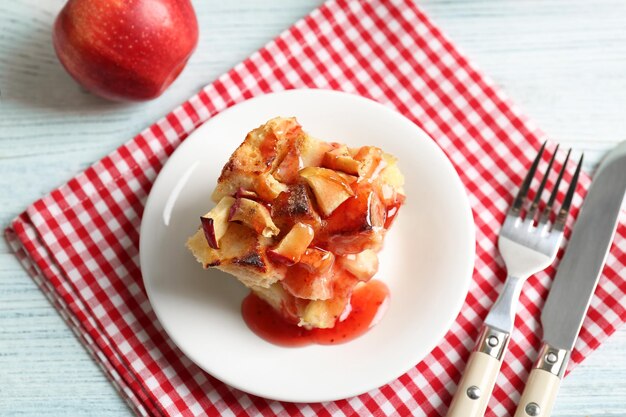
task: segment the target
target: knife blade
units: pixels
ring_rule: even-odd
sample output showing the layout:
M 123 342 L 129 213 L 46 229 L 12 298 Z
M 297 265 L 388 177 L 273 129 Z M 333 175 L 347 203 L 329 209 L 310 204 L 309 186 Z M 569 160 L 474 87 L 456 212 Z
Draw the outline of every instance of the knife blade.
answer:
M 572 350 L 576 340 L 602 270 L 614 236 L 620 211 L 626 188 L 626 143 L 624 143 L 610 155 L 611 160 L 603 163 L 596 174 L 575 224 L 566 252 L 559 266 L 541 316 L 541 321 L 544 333 L 544 342 L 560 349 Z
M 618 223 L 620 211 L 626 192 L 626 141 L 622 143 L 609 153 L 598 169 L 592 182 L 576 222 L 564 256 L 560 264 L 541 315 L 541 321 L 543 329 L 543 344 L 537 361 L 532 369 L 523 394 L 514 417 L 544 417 L 550 415 L 559 386 L 585 317 L 607 257 Z

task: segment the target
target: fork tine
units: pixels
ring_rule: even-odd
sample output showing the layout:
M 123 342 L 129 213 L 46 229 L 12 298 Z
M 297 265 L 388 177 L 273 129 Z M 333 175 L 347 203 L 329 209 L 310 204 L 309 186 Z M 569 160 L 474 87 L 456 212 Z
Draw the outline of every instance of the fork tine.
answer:
M 543 192 L 549 175 L 559 148 L 559 143 L 557 145 L 547 167 L 539 187 L 526 217 L 526 219 L 532 221 L 536 213 Z
M 568 151 L 565 159 L 554 186 L 550 197 L 540 216 L 539 226 L 543 226 L 548 222 L 552 208 L 557 196 L 559 187 L 563 177 L 571 152 L 571 147 Z
M 519 217 L 523 204 L 535 174 L 538 165 L 545 148 L 547 141 L 542 144 L 539 150 L 537 155 L 533 162 L 529 171 L 523 181 L 519 191 L 508 213 Z
M 564 227 L 570 208 L 576 188 L 577 184 L 583 161 L 583 154 L 580 159 L 575 172 L 572 178 L 572 181 L 568 189 L 562 205 L 557 216 L 554 227 L 555 230 L 562 231 Z

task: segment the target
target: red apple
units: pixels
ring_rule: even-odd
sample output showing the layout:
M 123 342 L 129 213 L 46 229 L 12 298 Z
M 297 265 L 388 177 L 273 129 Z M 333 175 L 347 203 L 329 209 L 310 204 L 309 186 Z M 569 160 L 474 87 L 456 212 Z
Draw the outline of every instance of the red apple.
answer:
M 108 99 L 126 101 L 148 100 L 159 96 L 179 75 L 196 46 L 198 38 L 198 23 L 190 0 L 69 0 L 56 19 L 53 32 L 53 43 L 60 61 L 73 78 L 91 92 Z

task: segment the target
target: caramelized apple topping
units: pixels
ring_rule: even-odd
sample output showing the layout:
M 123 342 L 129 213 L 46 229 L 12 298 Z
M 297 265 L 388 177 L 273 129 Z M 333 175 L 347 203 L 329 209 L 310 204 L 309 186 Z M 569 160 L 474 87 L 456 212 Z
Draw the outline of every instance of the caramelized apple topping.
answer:
M 274 131 L 269 131 L 261 142 L 259 146 L 259 150 L 262 161 L 268 169 L 272 164 L 277 156 L 277 148 L 278 138 Z
M 350 148 L 344 145 L 317 140 L 305 133 L 294 119 L 276 118 L 250 132 L 223 169 L 212 199 L 219 201 L 215 207 L 201 218 L 202 226 L 188 242 L 188 246 L 203 265 L 217 268 L 234 275 L 289 320 L 306 327 L 328 328 L 349 311 L 350 299 L 354 287 L 370 280 L 378 272 L 378 254 L 384 237 L 404 201 L 404 179 L 394 157 L 373 146 Z
M 347 146 L 341 146 L 325 153 L 321 164 L 325 167 L 352 175 L 359 175 L 359 168 L 361 163 L 353 158 L 348 151 Z
M 287 190 L 287 186 L 279 181 L 270 173 L 265 173 L 260 175 L 256 178 L 255 185 L 255 189 L 258 195 L 265 201 L 271 201 L 275 199 L 280 193 Z
M 265 237 L 270 237 L 278 235 L 280 231 L 273 221 L 269 211 L 263 204 L 247 198 L 237 198 L 231 207 L 228 219 L 230 221 L 238 221 L 254 230 L 259 234 Z
M 346 311 L 349 306 L 350 297 L 353 289 L 358 282 L 356 278 L 348 274 L 337 272 L 341 276 L 335 276 L 333 283 L 333 294 L 332 298 L 324 300 L 319 299 L 311 301 L 306 307 L 300 321 L 300 325 L 319 328 L 330 328 L 334 326 L 336 322 Z
M 387 165 L 381 149 L 373 146 L 362 146 L 354 156 L 354 159 L 360 162 L 359 169 L 359 179 L 371 181 L 377 178 L 378 176 Z
M 304 166 L 298 148 L 294 146 L 291 151 L 286 153 L 281 161 L 278 165 L 273 174 L 276 179 L 286 184 L 293 184 L 298 178 L 298 173 Z
M 326 220 L 326 226 L 322 234 L 328 235 L 352 233 L 371 230 L 375 228 L 384 226 L 386 215 L 386 210 L 377 193 L 367 187 L 359 187 L 354 195 L 350 197 L 333 212 Z
M 328 274 L 335 262 L 335 257 L 333 253 L 323 249 L 315 247 L 310 247 L 305 250 L 299 261 L 298 265 L 306 269 L 310 272 L 320 275 Z
M 317 203 L 324 216 L 330 216 L 336 208 L 349 198 L 354 195 L 354 193 L 350 184 L 356 181 L 356 178 L 338 172 L 330 169 L 318 167 L 308 167 L 300 170 L 300 175 L 308 184 L 311 188 L 316 198 Z
M 236 198 L 245 198 L 253 200 L 258 201 L 259 197 L 258 194 L 253 191 L 247 190 L 242 187 L 239 187 L 236 192 L 234 196 Z
M 288 233 L 283 237 L 278 246 L 267 251 L 267 255 L 270 260 L 290 266 L 300 261 L 300 259 L 313 239 L 314 235 L 314 232 L 312 227 L 304 223 L 296 223 Z
M 296 297 L 304 299 L 315 300 L 325 300 L 331 298 L 333 294 L 333 288 L 335 256 L 331 252 L 318 248 L 308 248 L 301 257 L 299 262 L 292 267 L 288 269 L 286 276 L 281 282 L 284 288 Z
M 208 245 L 212 248 L 219 249 L 219 242 L 226 232 L 228 228 L 228 219 L 230 210 L 236 199 L 227 196 L 221 199 L 219 203 L 210 211 L 201 217 L 201 223 Z

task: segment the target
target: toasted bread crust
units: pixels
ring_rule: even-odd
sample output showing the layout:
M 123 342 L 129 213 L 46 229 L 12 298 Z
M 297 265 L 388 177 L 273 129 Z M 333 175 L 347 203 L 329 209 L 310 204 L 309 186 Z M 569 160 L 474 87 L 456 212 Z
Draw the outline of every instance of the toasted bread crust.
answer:
M 218 180 L 218 184 L 212 196 L 213 201 L 217 202 L 223 197 L 235 193 L 240 187 L 246 189 L 254 189 L 258 188 L 259 177 L 269 175 L 284 158 L 288 151 L 299 141 L 305 140 L 305 135 L 295 118 L 283 118 L 277 117 L 248 133 L 244 141 L 234 152 L 224 167 Z
M 209 246 L 202 230 L 199 230 L 189 238 L 186 245 L 196 258 L 198 262 L 202 264 L 204 268 L 214 267 L 236 277 L 247 287 L 262 287 L 266 288 L 284 277 L 284 269 L 270 264 L 262 249 L 266 238 L 260 238 L 254 231 L 236 223 L 232 223 L 221 244 L 221 249 L 214 249 Z

